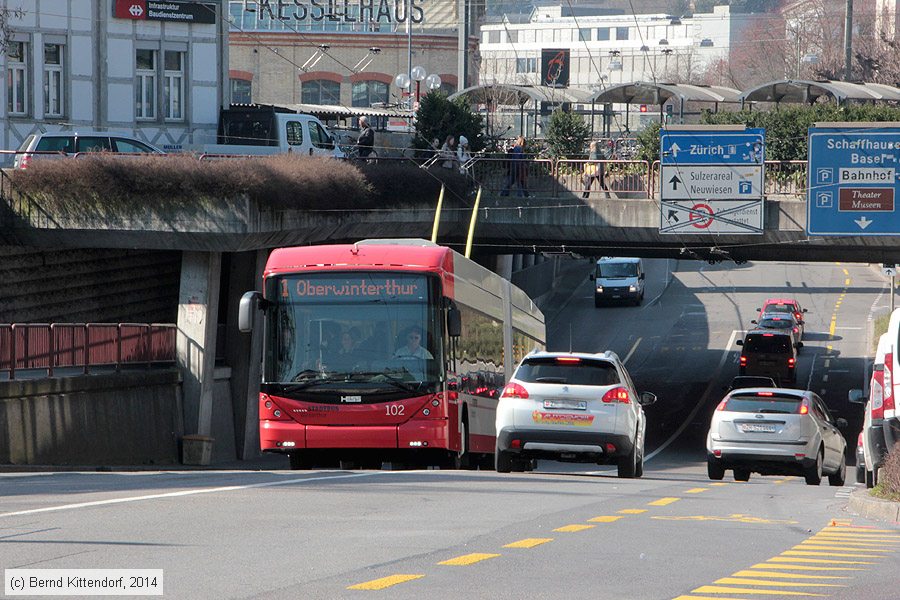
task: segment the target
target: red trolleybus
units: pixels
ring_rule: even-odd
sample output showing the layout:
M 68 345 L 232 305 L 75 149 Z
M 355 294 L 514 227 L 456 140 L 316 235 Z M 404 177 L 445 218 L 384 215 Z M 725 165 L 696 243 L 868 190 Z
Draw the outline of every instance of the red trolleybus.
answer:
M 257 308 L 264 312 L 263 363 L 259 403 L 261 450 L 289 454 L 292 469 L 352 464 L 364 468 L 379 468 L 384 460 L 458 468 L 492 463 L 495 449 L 495 412 L 499 396 L 516 363 L 530 350 L 545 347 L 545 319 L 526 294 L 496 274 L 453 251 L 424 240 L 369 240 L 350 245 L 329 245 L 276 249 L 269 257 L 263 277 L 263 293 L 249 292 L 241 299 L 240 330 L 251 331 Z

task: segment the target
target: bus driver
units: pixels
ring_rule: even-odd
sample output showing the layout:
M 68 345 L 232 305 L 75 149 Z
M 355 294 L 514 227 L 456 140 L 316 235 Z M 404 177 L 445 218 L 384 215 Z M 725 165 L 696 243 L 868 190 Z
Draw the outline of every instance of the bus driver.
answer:
M 394 354 L 394 358 L 406 358 L 429 359 L 433 359 L 432 355 L 426 348 L 421 345 L 422 337 L 423 333 L 421 328 L 417 327 L 412 327 L 407 331 L 406 340 L 407 344 L 398 348 Z

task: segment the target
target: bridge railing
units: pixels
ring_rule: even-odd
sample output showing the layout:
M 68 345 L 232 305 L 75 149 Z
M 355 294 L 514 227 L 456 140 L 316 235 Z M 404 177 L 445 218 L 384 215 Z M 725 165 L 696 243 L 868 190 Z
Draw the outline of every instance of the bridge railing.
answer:
M 71 368 L 79 369 L 87 375 L 92 367 L 111 367 L 118 371 L 123 367 L 141 365 L 149 368 L 154 364 L 175 362 L 176 326 L 172 324 L 122 323 L 15 323 L 11 324 L 0 324 L 0 372 L 6 372 L 10 380 L 15 379 L 17 370 L 45 369 L 48 376 L 53 377 L 54 369 Z
M 649 184 L 650 164 L 642 160 L 605 160 L 561 159 L 556 161 L 556 176 L 562 193 L 580 193 L 584 197 L 584 192 L 588 191 L 588 197 L 603 197 L 604 191 L 611 191 L 621 198 L 646 199 L 651 197 Z M 596 174 L 599 179 L 590 179 L 591 190 L 585 190 L 585 173 Z

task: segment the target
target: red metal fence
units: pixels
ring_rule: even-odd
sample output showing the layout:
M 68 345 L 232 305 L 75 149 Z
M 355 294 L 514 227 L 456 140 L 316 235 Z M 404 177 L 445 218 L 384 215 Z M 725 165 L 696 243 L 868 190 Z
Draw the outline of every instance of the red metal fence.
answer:
M 76 367 L 87 375 L 92 367 L 100 366 L 113 367 L 118 370 L 125 366 L 144 365 L 148 368 L 157 363 L 170 363 L 175 362 L 176 326 L 171 324 L 112 323 L 18 323 L 14 324 L 0 324 L 0 372 L 7 372 L 9 379 L 15 379 L 16 370 L 43 369 L 52 377 L 55 369 Z

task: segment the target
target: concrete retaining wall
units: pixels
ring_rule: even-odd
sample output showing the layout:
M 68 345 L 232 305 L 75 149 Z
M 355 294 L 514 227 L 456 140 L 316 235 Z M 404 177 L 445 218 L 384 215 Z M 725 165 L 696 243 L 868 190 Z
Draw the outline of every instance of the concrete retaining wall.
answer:
M 182 435 L 181 376 L 176 370 L 109 375 L 5 382 L 0 382 L 0 464 L 43 465 L 127 465 L 178 464 L 178 442 Z

